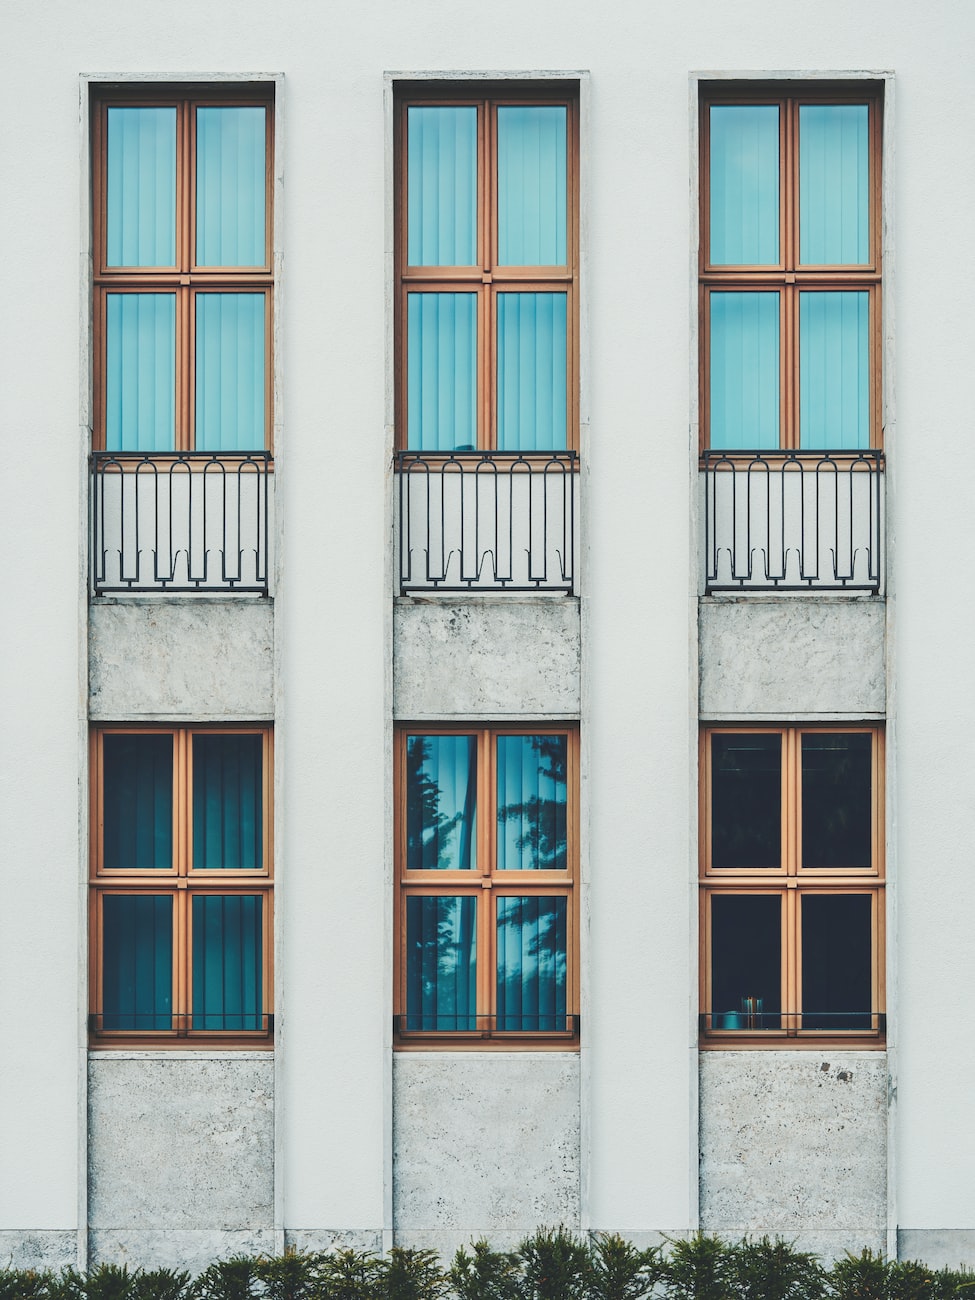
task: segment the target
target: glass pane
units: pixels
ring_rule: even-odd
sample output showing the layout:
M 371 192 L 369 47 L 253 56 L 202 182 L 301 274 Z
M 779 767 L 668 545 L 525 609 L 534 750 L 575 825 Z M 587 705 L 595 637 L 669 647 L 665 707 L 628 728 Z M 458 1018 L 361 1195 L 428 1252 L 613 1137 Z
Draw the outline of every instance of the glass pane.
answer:
M 800 265 L 865 264 L 869 262 L 869 114 L 867 105 L 817 105 L 800 105 L 799 114 L 799 213 Z
M 477 181 L 477 109 L 473 106 L 409 107 L 408 112 L 408 263 L 412 266 L 472 266 L 476 264 Z
M 802 1028 L 809 1030 L 863 1030 L 871 1028 L 872 979 L 871 897 L 867 895 L 821 895 L 803 894 L 801 899 L 802 985 Z
M 102 1027 L 107 1030 L 171 1030 L 172 1009 L 173 900 L 171 895 L 151 896 L 105 895 L 102 900 L 103 914 Z
M 710 294 L 710 444 L 713 449 L 771 449 L 779 446 L 779 294 L 772 292 L 716 292 Z
M 872 736 L 862 733 L 825 733 L 802 735 L 802 866 L 808 868 L 869 868 L 872 864 L 871 808 Z
M 408 297 L 408 424 L 410 449 L 436 451 L 471 450 L 477 445 L 476 411 L 477 299 L 474 293 L 410 293 Z
M 800 441 L 803 448 L 856 449 L 869 447 L 869 381 L 869 294 L 865 291 L 803 292 L 799 294 L 800 368 Z
M 266 109 L 262 106 L 202 107 L 197 108 L 196 259 L 199 266 L 264 266 L 266 262 L 265 215 L 266 179 Z
M 777 868 L 781 866 L 781 734 L 742 734 L 712 735 L 711 806 L 712 867 L 737 869 L 758 868 Z
M 563 897 L 498 897 L 497 905 L 497 1029 L 503 1031 L 565 1031 L 568 1027 L 566 1016 L 567 942 L 567 899 Z
M 176 262 L 176 107 L 113 107 L 107 112 L 107 184 L 106 209 L 107 265 L 173 267 Z
M 777 895 L 711 895 L 711 1028 L 743 1030 L 779 1029 L 781 1025 L 781 897 Z
M 539 735 L 535 736 L 498 736 L 497 741 L 497 869 L 501 871 L 543 869 L 565 871 L 567 846 L 567 736 Z
M 175 448 L 175 295 L 170 293 L 108 293 L 106 305 L 106 448 L 111 451 L 167 451 Z
M 511 106 L 497 108 L 498 145 L 498 263 L 502 266 L 561 266 L 566 264 L 566 206 L 567 200 L 566 155 L 567 109 L 563 106 Z
M 474 1030 L 476 1026 L 476 898 L 451 896 L 426 897 L 410 896 L 407 900 L 406 1007 L 406 1026 L 407 1030 L 452 1031 Z
M 712 265 L 778 265 L 779 259 L 779 110 L 777 105 L 740 105 L 736 106 L 712 106 L 710 111 L 710 260 Z
M 567 417 L 566 324 L 567 298 L 563 293 L 502 293 L 497 296 L 497 446 L 504 451 L 561 450 L 566 448 Z
M 263 294 L 200 293 L 196 295 L 196 412 L 195 443 L 197 450 L 224 451 L 264 449 L 265 441 L 265 299 Z
M 171 869 L 173 865 L 173 739 L 171 735 L 119 735 L 103 736 L 103 866 L 110 869 Z
M 197 735 L 193 735 L 193 869 L 260 869 L 263 864 L 263 810 L 262 737 L 258 735 Z
M 412 735 L 407 737 L 407 865 L 409 869 L 476 870 L 476 831 L 477 741 L 474 735 L 440 736 Z
M 213 896 L 195 895 L 192 900 L 192 1028 L 196 1030 L 235 1031 L 259 1031 L 263 1028 L 262 961 L 263 898 L 259 896 Z

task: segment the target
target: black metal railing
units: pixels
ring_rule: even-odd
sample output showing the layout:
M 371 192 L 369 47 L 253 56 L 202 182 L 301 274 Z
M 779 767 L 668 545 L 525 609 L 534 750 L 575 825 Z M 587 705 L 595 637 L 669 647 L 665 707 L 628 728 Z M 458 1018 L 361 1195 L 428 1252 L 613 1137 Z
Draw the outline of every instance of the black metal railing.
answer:
M 580 1027 L 580 1015 L 562 1012 L 530 1013 L 523 1012 L 500 1015 L 484 1015 L 476 1013 L 437 1013 L 410 1012 L 393 1016 L 394 1036 L 415 1034 L 444 1035 L 468 1035 L 476 1037 L 492 1037 L 496 1035 L 539 1035 L 578 1038 Z
M 485 451 L 452 453 L 400 452 L 396 458 L 399 481 L 399 587 L 401 594 L 436 591 L 544 591 L 571 594 L 575 583 L 575 525 L 578 492 L 577 453 L 573 451 L 517 454 Z
M 187 452 L 147 453 L 95 452 L 91 456 L 91 564 L 93 593 L 198 591 L 268 594 L 269 498 L 272 461 L 270 452 L 232 453 Z
M 883 579 L 883 453 L 878 450 L 853 451 L 827 450 L 811 452 L 741 451 L 703 453 L 705 552 L 705 591 L 779 590 L 784 591 L 833 590 L 880 592 Z
M 746 1013 L 735 1010 L 706 1012 L 699 1015 L 699 1029 L 702 1034 L 719 1033 L 775 1033 L 795 1036 L 803 1033 L 881 1035 L 886 1032 L 886 1013 L 863 1009 L 858 1011 L 815 1010 L 793 1011 L 762 1011 Z

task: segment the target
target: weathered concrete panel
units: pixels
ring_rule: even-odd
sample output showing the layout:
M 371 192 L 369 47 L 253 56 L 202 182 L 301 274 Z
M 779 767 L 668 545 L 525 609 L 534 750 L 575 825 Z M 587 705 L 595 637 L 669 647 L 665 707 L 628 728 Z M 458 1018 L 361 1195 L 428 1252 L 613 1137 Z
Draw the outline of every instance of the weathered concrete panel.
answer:
M 382 1229 L 295 1229 L 285 1228 L 285 1248 L 303 1252 L 335 1251 L 349 1249 L 377 1254 L 382 1253 L 383 1243 Z
M 201 1235 L 198 1253 L 205 1254 L 211 1249 L 202 1238 L 234 1231 L 249 1234 L 273 1227 L 273 1058 L 236 1055 L 190 1059 L 161 1055 L 134 1058 L 102 1056 L 89 1060 L 89 1159 L 88 1168 L 89 1228 L 103 1231 L 98 1248 L 116 1258 L 128 1240 L 141 1242 L 147 1230 L 173 1233 L 188 1230 Z
M 578 1227 L 580 1214 L 580 1064 L 578 1055 L 566 1053 L 423 1053 L 397 1053 L 393 1073 L 393 1208 L 395 1237 L 398 1244 L 432 1247 L 448 1258 L 458 1246 L 485 1234 L 499 1247 L 513 1244 L 543 1223 Z
M 898 1243 L 898 1258 L 902 1260 L 921 1260 L 935 1268 L 954 1268 L 965 1267 L 972 1269 L 975 1264 L 975 1229 L 922 1229 L 900 1228 L 897 1235 Z
M 886 1221 L 887 1109 L 887 1064 L 885 1052 L 790 1051 L 701 1052 L 700 1057 L 700 1212 L 702 1229 L 732 1236 L 778 1233 L 831 1259 L 848 1249 L 884 1249 Z
M 242 719 L 254 720 L 273 716 L 273 602 L 261 599 L 171 599 L 156 598 L 113 600 L 103 598 L 91 603 L 89 613 L 89 706 L 91 718 L 118 721 L 143 718 Z
M 88 1235 L 89 1251 L 89 1265 L 93 1267 L 105 1263 L 127 1264 L 131 1268 L 174 1268 L 198 1274 L 215 1261 L 239 1254 L 273 1254 L 276 1248 L 274 1232 L 270 1228 L 263 1230 L 235 1231 L 203 1230 L 132 1230 L 120 1229 L 91 1231 Z
M 0 1234 L 0 1268 L 27 1269 L 57 1269 L 77 1263 L 78 1237 L 76 1231 L 47 1229 L 29 1230 L 1 1229 Z
M 700 656 L 700 707 L 701 717 L 730 719 L 753 717 L 784 719 L 846 714 L 861 717 L 885 713 L 885 609 L 883 600 L 850 598 L 750 597 L 702 599 L 699 608 Z
M 394 716 L 400 718 L 502 717 L 537 714 L 577 715 L 580 710 L 580 607 L 578 599 L 553 597 L 520 599 L 498 596 L 462 600 L 428 599 L 398 599 L 394 611 Z

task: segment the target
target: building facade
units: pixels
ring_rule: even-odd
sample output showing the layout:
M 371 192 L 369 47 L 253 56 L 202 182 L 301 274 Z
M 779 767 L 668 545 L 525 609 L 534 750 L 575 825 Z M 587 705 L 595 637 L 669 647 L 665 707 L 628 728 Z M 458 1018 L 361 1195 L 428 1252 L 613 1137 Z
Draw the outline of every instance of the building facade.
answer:
M 3 233 L 11 250 L 1 410 L 9 450 L 29 448 L 1 489 L 8 550 L 26 576 L 4 619 L 6 888 L 0 959 L 8 1027 L 0 1062 L 0 1261 L 203 1265 L 231 1252 L 401 1244 L 451 1251 L 478 1235 L 510 1245 L 542 1223 L 656 1241 L 663 1232 L 779 1233 L 829 1257 L 864 1245 L 941 1265 L 975 1261 L 973 1058 L 953 1020 L 975 978 L 967 881 L 973 692 L 959 563 L 975 541 L 966 478 L 936 452 L 961 417 L 961 381 L 975 334 L 965 294 L 940 259 L 975 199 L 975 171 L 965 149 L 971 15 L 940 0 L 922 24 L 909 4 L 739 5 L 497 5 L 481 14 L 431 0 L 332 11 L 313 4 L 128 7 L 96 1 L 13 9 L 6 17 Z

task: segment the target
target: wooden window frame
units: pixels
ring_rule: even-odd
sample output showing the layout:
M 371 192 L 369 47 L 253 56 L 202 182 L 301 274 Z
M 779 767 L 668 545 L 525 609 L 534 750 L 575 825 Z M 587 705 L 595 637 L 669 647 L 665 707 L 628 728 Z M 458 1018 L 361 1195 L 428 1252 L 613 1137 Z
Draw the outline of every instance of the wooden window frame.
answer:
M 866 79 L 861 82 L 704 82 L 699 89 L 699 167 L 700 235 L 698 267 L 700 452 L 710 450 L 710 296 L 717 292 L 777 292 L 779 299 L 779 446 L 768 453 L 801 451 L 799 421 L 799 295 L 804 290 L 868 292 L 869 298 L 869 391 L 870 449 L 882 449 L 882 171 L 883 85 Z M 799 218 L 799 108 L 805 104 L 866 104 L 869 109 L 869 262 L 862 264 L 801 266 L 798 254 Z M 710 107 L 737 105 L 777 105 L 779 109 L 779 262 L 777 266 L 719 265 L 710 264 Z M 724 453 L 731 460 L 739 453 L 731 448 Z
M 186 725 L 99 725 L 90 732 L 89 986 L 90 990 L 89 1047 L 94 1048 L 138 1048 L 181 1049 L 203 1047 L 270 1049 L 273 1045 L 273 730 L 270 725 Z M 205 895 L 262 897 L 262 1013 L 266 1028 L 256 1031 L 192 1030 L 192 898 Z M 168 1030 L 106 1030 L 100 1027 L 103 1010 L 103 898 L 110 896 L 170 896 L 173 901 L 173 967 L 172 1028 Z M 194 735 L 252 734 L 262 737 L 262 867 L 258 869 L 194 869 L 192 863 L 193 789 L 192 752 Z M 111 869 L 104 866 L 104 737 L 113 735 L 165 735 L 173 738 L 173 862 L 171 868 Z
M 397 722 L 394 734 L 394 1046 L 399 1050 L 576 1050 L 579 1043 L 579 909 L 578 905 L 579 821 L 579 724 L 434 724 Z M 489 904 L 477 908 L 476 983 L 479 1026 L 474 1031 L 408 1031 L 400 1027 L 406 1013 L 406 899 L 418 896 L 484 897 Z M 492 1029 L 496 1010 L 497 934 L 495 898 L 528 895 L 567 898 L 566 955 L 566 1020 L 575 1028 L 562 1032 Z M 497 795 L 497 740 L 498 736 L 555 735 L 567 737 L 566 870 L 500 871 L 496 869 Z M 407 737 L 460 735 L 477 737 L 476 870 L 408 870 L 406 836 L 407 766 Z
M 264 445 L 241 451 L 273 451 L 273 209 L 274 87 L 268 83 L 222 84 L 200 83 L 94 87 L 91 99 L 92 149 L 92 215 L 94 262 L 93 347 L 95 360 L 93 382 L 93 450 L 105 450 L 106 430 L 107 300 L 109 293 L 169 293 L 176 298 L 175 347 L 175 453 L 195 450 L 196 323 L 195 301 L 198 293 L 262 293 L 264 297 Z M 196 108 L 207 107 L 264 107 L 266 111 L 265 162 L 265 264 L 255 267 L 199 267 L 195 260 Z M 111 267 L 107 260 L 107 109 L 118 107 L 172 107 L 176 109 L 176 265 L 172 267 Z
M 703 1049 L 774 1048 L 790 1050 L 828 1046 L 882 1049 L 885 1045 L 885 805 L 884 801 L 885 737 L 883 724 L 838 723 L 831 725 L 793 723 L 778 725 L 702 725 L 699 743 L 699 959 L 701 1028 L 699 1046 Z M 778 868 L 715 868 L 711 866 L 712 737 L 716 735 L 758 735 L 781 735 L 782 797 L 781 801 L 782 865 Z M 816 896 L 869 896 L 871 903 L 871 1028 L 846 1031 L 802 1029 L 802 992 L 801 908 L 803 897 Z M 711 898 L 715 896 L 781 897 L 781 1029 L 721 1029 L 711 1023 Z M 868 867 L 804 868 L 801 862 L 802 830 L 802 738 L 805 734 L 868 734 L 871 738 L 871 860 Z
M 504 292 L 566 292 L 566 451 L 579 449 L 579 88 L 576 82 L 501 81 L 476 83 L 412 82 L 398 83 L 394 92 L 394 278 L 397 299 L 394 321 L 396 450 L 409 451 L 407 332 L 408 293 L 424 292 L 476 293 L 477 348 L 476 367 L 477 386 L 476 409 L 477 451 L 497 452 L 497 296 Z M 408 108 L 436 105 L 477 108 L 477 265 L 470 267 L 410 267 L 407 254 Z M 566 159 L 566 265 L 559 267 L 497 265 L 497 108 L 526 105 L 564 106 L 567 112 Z M 519 460 L 533 451 L 498 453 Z M 430 452 L 433 458 L 448 457 L 450 452 Z

